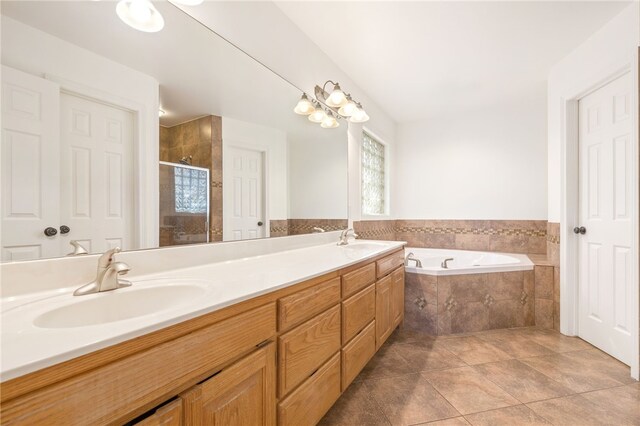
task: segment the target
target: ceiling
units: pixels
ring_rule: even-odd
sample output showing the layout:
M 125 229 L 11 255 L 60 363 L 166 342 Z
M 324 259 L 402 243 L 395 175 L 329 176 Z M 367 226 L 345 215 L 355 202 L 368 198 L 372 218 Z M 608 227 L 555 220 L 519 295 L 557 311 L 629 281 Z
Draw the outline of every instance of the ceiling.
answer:
M 546 95 L 546 79 L 551 67 L 623 9 L 630 2 L 571 2 L 567 1 L 503 2 L 414 2 L 392 1 L 376 2 L 364 1 L 348 2 L 275 2 L 281 10 L 381 107 L 398 123 L 422 120 L 444 114 L 528 101 Z

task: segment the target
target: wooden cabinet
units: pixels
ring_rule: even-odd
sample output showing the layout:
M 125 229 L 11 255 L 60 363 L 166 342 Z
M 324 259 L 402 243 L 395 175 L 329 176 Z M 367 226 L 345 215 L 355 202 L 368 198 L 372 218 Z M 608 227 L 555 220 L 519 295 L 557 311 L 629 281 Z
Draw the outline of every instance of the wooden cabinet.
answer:
M 285 395 L 304 380 L 327 360 L 331 355 L 339 350 L 341 345 L 341 321 L 340 306 L 336 305 L 324 313 L 317 316 L 279 337 L 278 342 L 279 394 L 280 398 Z
M 394 329 L 401 324 L 404 318 L 404 292 L 405 284 L 404 286 L 405 274 L 404 267 L 396 269 L 392 274 L 391 295 L 391 312 L 392 328 Z
M 271 343 L 224 369 L 218 374 L 189 390 L 181 395 L 184 406 L 184 424 L 191 426 L 221 426 L 248 425 L 257 426 L 275 425 L 276 421 L 275 414 L 275 345 Z
M 307 289 L 279 299 L 278 304 L 278 308 L 279 312 L 278 317 L 279 330 L 283 331 L 304 321 L 322 312 L 340 301 L 341 287 L 341 281 L 339 277 L 333 279 L 319 284 Z
M 26 424 L 72 424 L 77 425 L 120 424 L 140 418 L 138 426 L 245 425 L 273 425 L 277 424 L 301 426 L 316 424 L 325 414 L 404 318 L 404 276 L 402 249 L 393 253 L 294 285 L 280 289 L 118 344 L 3 383 L 0 395 L 0 414 L 3 425 Z
M 391 313 L 391 292 L 393 282 L 392 277 L 389 275 L 379 280 L 376 284 L 376 320 L 375 324 L 376 330 L 376 350 L 379 349 L 393 331 Z
M 373 284 L 343 302 L 342 303 L 342 345 L 346 344 L 369 323 L 374 319 L 376 311 L 376 302 L 375 285 Z
M 278 404 L 278 426 L 308 426 L 316 425 L 339 397 L 341 393 L 340 380 L 341 382 L 340 354 L 338 352 L 299 387 Z
M 153 414 L 134 424 L 137 426 L 180 426 L 183 424 L 182 420 L 183 416 L 182 405 L 182 399 L 178 398 L 160 407 Z
M 376 347 L 375 320 L 373 321 L 364 329 L 347 345 L 343 348 L 341 353 L 342 365 L 342 392 L 346 389 L 375 353 Z
M 352 295 L 361 289 L 375 282 L 376 278 L 376 266 L 373 262 L 348 273 L 347 273 L 342 276 L 342 297 L 346 298 Z

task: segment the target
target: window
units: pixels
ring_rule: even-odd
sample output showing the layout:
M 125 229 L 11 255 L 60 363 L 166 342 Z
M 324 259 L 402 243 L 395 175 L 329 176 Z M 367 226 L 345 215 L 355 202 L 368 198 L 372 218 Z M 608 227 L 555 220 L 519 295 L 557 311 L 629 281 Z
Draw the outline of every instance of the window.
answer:
M 386 213 L 385 192 L 385 146 L 381 143 L 365 132 L 363 132 L 363 139 L 361 155 L 362 163 L 361 189 L 362 195 L 362 213 L 366 215 L 382 215 Z
M 175 211 L 178 213 L 190 213 L 197 214 L 207 213 L 208 197 L 207 192 L 208 178 L 208 174 L 206 170 L 202 170 L 179 167 L 175 167 Z

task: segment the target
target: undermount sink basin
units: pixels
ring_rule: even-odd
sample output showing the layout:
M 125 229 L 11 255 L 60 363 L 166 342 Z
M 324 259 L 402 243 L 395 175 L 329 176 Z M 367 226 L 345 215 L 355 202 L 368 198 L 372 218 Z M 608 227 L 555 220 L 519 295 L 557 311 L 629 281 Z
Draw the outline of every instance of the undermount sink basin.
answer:
M 373 251 L 379 249 L 387 245 L 383 243 L 369 242 L 361 242 L 355 241 L 348 243 L 350 244 L 341 247 L 346 250 L 369 251 Z
M 122 290 L 116 290 L 88 296 L 78 296 L 78 301 L 46 312 L 35 318 L 34 325 L 41 328 L 69 328 L 99 325 L 133 318 L 156 313 L 179 306 L 187 302 L 196 300 L 205 293 L 205 289 L 201 286 L 189 284 L 183 285 L 168 285 L 136 288 L 135 286 Z

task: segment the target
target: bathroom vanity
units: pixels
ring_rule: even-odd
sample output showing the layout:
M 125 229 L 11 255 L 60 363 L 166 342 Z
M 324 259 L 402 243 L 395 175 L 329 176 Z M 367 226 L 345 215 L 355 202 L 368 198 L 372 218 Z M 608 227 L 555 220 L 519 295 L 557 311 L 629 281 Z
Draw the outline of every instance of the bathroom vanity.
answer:
M 342 261 L 332 261 L 334 266 L 291 285 L 284 276 L 280 284 L 245 292 L 244 300 L 217 307 L 215 296 L 202 296 L 201 305 L 210 297 L 213 302 L 208 312 L 103 348 L 2 381 L 1 414 L 3 424 L 74 424 L 213 425 L 245 424 L 250 425 L 300 425 L 317 423 L 354 379 L 403 319 L 404 289 L 403 242 L 357 242 L 343 248 L 333 244 L 260 256 L 275 267 L 268 275 L 277 277 L 281 261 L 298 265 L 299 276 L 316 253 L 337 253 Z M 239 276 L 247 275 L 254 258 L 245 258 L 231 265 Z M 81 297 L 109 298 L 128 289 Z M 60 335 L 65 329 L 39 330 L 44 339 L 47 332 Z M 14 335 L 11 346 L 20 345 Z M 211 274 L 205 268 L 200 274 Z M 180 275 L 190 274 L 185 268 Z M 20 366 L 14 358 L 11 363 Z

